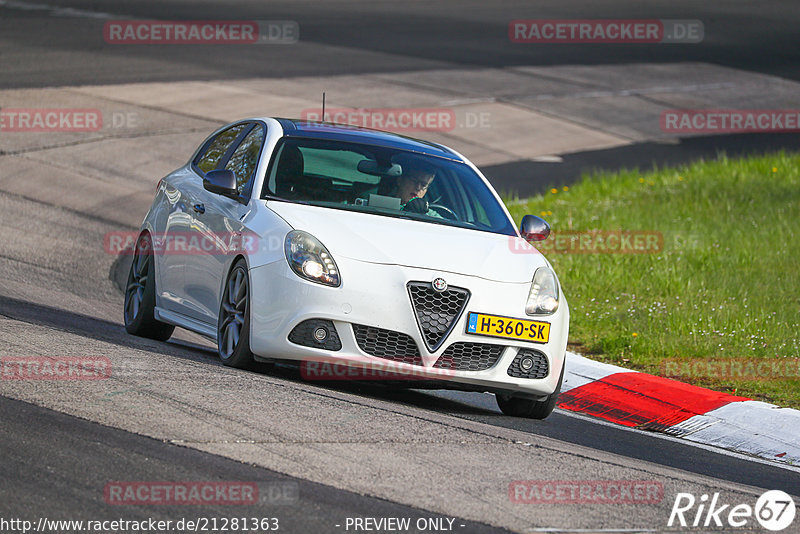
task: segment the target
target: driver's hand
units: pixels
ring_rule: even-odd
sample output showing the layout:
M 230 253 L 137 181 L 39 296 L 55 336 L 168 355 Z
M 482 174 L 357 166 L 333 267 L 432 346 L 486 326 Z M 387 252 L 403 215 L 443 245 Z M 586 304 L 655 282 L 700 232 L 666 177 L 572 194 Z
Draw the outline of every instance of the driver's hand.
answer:
M 407 211 L 419 213 L 427 213 L 429 209 L 428 201 L 423 198 L 417 197 L 408 201 L 404 207 L 404 211 Z

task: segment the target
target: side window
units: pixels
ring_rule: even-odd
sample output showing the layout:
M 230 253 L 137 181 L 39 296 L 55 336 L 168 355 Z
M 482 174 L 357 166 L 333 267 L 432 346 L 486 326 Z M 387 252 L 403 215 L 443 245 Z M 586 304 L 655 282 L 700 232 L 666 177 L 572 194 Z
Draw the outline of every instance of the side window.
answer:
M 208 144 L 203 152 L 196 158 L 195 163 L 200 170 L 204 173 L 216 169 L 221 159 L 232 144 L 243 130 L 251 125 L 245 123 L 231 127 L 221 132 Z
M 240 194 L 246 194 L 245 188 L 254 176 L 259 157 L 264 141 L 264 128 L 259 125 L 254 128 L 243 140 L 236 150 L 231 156 L 225 168 L 234 172 L 237 182 L 237 187 Z

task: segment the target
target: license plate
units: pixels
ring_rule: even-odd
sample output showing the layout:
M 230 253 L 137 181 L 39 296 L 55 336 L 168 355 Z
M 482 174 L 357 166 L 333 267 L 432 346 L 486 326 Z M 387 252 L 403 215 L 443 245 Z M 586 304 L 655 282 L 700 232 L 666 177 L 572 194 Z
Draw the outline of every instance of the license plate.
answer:
M 491 315 L 473 312 L 468 312 L 466 334 L 472 334 L 540 343 L 547 343 L 549 338 L 550 323 L 545 322 Z

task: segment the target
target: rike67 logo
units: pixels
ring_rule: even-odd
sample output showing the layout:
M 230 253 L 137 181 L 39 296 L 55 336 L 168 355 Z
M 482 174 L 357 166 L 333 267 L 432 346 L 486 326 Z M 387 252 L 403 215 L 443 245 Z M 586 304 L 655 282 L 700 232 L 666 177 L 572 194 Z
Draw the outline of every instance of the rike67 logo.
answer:
M 754 507 L 745 503 L 734 505 L 720 502 L 720 493 L 714 493 L 709 502 L 709 495 L 704 494 L 698 499 L 690 493 L 678 493 L 672 508 L 667 527 L 698 527 L 705 528 L 712 527 L 757 528 L 756 522 L 763 528 L 770 531 L 782 531 L 792 524 L 796 513 L 795 504 L 791 496 L 781 490 L 771 490 L 762 494 L 757 500 Z

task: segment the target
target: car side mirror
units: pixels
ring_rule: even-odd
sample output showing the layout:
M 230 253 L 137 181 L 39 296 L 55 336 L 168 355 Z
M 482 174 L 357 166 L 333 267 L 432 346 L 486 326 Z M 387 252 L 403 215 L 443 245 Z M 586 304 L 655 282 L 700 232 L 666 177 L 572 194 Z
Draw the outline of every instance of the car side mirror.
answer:
M 543 219 L 537 216 L 531 215 L 525 215 L 522 220 L 520 226 L 520 233 L 522 237 L 528 241 L 544 241 L 550 234 L 551 229 L 548 223 Z
M 235 174 L 231 170 L 225 169 L 220 169 L 207 172 L 203 180 L 203 188 L 210 192 L 227 196 L 238 196 L 238 192 Z

